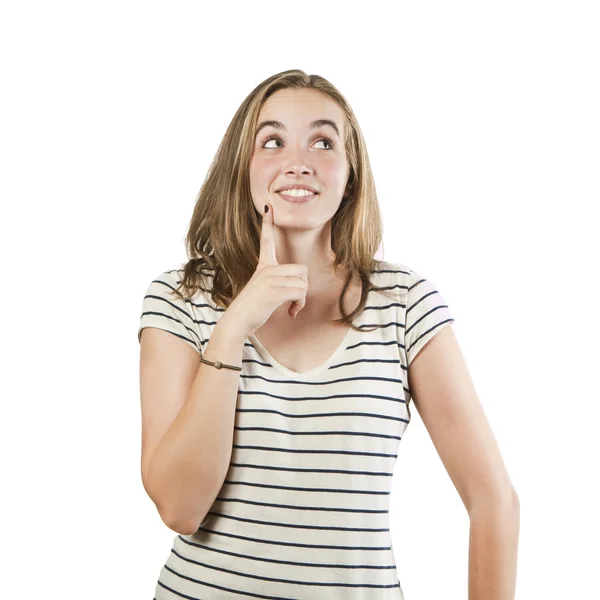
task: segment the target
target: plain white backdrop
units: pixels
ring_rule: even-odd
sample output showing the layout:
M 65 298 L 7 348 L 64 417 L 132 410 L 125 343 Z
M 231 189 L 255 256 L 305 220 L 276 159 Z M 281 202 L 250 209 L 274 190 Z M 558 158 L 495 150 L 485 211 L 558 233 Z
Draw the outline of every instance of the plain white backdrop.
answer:
M 142 487 L 140 472 L 141 429 L 137 330 L 144 291 L 155 276 L 187 260 L 183 240 L 196 196 L 221 138 L 240 103 L 261 80 L 292 67 L 327 77 L 350 101 L 365 137 L 385 222 L 383 259 L 408 264 L 436 284 L 456 317 L 454 328 L 522 505 L 517 599 L 598 598 L 597 572 L 600 556 L 598 336 L 599 332 L 598 237 L 600 190 L 600 25 L 596 3 L 579 1 L 433 2 L 227 2 L 121 2 L 5 2 L 0 10 L 1 109 L 0 113 L 2 310 L 2 513 L 3 597 L 149 600 L 174 539 Z M 407 600 L 467 599 L 469 521 L 467 513 L 415 409 L 395 466 L 391 522 L 398 573 Z

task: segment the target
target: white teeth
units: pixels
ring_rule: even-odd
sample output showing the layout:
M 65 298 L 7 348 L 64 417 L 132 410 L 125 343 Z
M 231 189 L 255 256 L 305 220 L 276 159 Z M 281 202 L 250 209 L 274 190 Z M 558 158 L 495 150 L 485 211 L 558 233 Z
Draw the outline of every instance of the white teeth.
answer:
M 302 196 L 313 195 L 314 193 L 307 190 L 297 189 L 290 189 L 288 190 L 280 190 L 279 194 L 280 193 L 287 195 L 294 196 Z

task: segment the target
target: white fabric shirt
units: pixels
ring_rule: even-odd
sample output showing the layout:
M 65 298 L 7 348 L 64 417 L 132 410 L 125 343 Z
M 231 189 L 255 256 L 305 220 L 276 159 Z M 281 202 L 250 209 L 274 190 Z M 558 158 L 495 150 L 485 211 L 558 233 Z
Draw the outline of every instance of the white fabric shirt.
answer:
M 421 349 L 436 333 L 454 320 L 442 295 L 429 280 L 405 265 L 381 261 L 371 277 L 374 284 L 403 295 L 396 300 L 371 290 L 364 311 L 353 321 L 359 327 L 377 323 L 385 326 L 372 332 L 350 329 L 341 344 L 326 362 L 305 373 L 295 373 L 277 362 L 253 335 L 246 338 L 243 350 L 230 466 L 220 492 L 197 532 L 192 535 L 177 535 L 156 584 L 155 600 L 179 600 L 183 597 L 203 599 L 266 598 L 337 600 L 405 600 L 397 573 L 389 525 L 390 489 L 400 440 L 410 420 L 410 391 L 407 378 L 408 367 Z M 209 293 L 200 290 L 187 302 L 166 294 L 177 288 L 184 269 L 166 271 L 151 282 L 144 297 L 137 339 L 144 327 L 156 327 L 173 333 L 201 353 L 224 310 L 213 304 Z

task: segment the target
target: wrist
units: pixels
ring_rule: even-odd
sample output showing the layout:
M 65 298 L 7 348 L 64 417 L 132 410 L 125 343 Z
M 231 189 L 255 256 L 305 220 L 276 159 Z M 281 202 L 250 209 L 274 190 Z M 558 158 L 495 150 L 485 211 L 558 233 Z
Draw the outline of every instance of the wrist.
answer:
M 242 321 L 241 316 L 231 304 L 226 310 L 217 323 L 220 329 L 226 330 L 228 337 L 232 337 L 242 342 L 248 337 L 249 331 L 243 320 Z

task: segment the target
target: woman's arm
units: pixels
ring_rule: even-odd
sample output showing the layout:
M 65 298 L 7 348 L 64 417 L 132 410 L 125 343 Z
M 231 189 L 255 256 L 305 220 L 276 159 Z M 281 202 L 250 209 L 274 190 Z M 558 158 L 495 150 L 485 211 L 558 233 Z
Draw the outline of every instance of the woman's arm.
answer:
M 504 501 L 499 497 L 490 497 L 488 501 L 481 500 L 470 509 L 469 566 L 468 600 L 513 600 L 515 596 L 517 565 L 517 555 L 520 521 L 519 500 L 515 493 L 513 500 Z
M 517 494 L 511 482 L 495 438 L 473 384 L 466 363 L 452 327 L 448 324 L 430 340 L 415 357 L 408 369 L 409 385 L 414 402 L 437 451 L 464 504 L 470 519 L 469 570 L 469 600 L 514 600 L 516 582 L 519 527 L 519 502 Z

